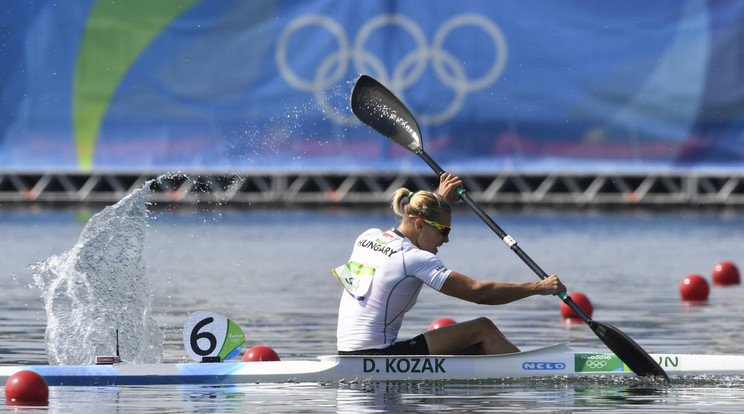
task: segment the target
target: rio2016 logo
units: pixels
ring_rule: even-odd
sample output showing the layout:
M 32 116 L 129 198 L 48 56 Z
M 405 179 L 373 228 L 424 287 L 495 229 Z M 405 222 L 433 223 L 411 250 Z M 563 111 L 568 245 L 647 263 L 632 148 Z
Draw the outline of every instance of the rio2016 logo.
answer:
M 469 93 L 487 88 L 501 76 L 507 62 L 507 42 L 500 28 L 491 20 L 480 14 L 464 14 L 456 15 L 447 20 L 436 29 L 430 42 L 423 30 L 416 22 L 400 14 L 385 14 L 374 17 L 361 26 L 353 40 L 341 24 L 329 16 L 318 14 L 307 14 L 294 19 L 281 32 L 276 48 L 275 57 L 279 72 L 286 82 L 296 89 L 313 93 L 319 106 L 330 119 L 341 125 L 355 125 L 357 121 L 352 115 L 338 113 L 329 103 L 325 92 L 344 79 L 352 64 L 354 72 L 371 74 L 395 93 L 400 94 L 420 80 L 430 62 L 438 80 L 453 92 L 453 98 L 444 109 L 436 113 L 416 114 L 422 125 L 435 125 L 448 121 L 460 111 Z M 493 45 L 493 57 L 486 73 L 471 80 L 463 64 L 445 46 L 445 41 L 456 29 L 470 27 L 484 32 Z M 322 59 L 316 68 L 309 68 L 308 73 L 298 74 L 290 63 L 290 43 L 293 38 L 309 30 L 325 31 L 335 38 L 337 48 Z M 367 48 L 370 39 L 386 26 L 397 27 L 408 33 L 416 46 L 396 62 L 393 68 L 388 68 L 381 58 Z
M 575 354 L 575 372 L 599 372 L 622 371 L 628 371 L 629 369 L 615 354 Z

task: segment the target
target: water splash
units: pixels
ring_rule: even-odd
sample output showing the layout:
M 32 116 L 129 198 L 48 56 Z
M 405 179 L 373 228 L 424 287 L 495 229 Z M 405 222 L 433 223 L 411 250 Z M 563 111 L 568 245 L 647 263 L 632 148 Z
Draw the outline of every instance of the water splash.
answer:
M 163 359 L 163 336 L 151 314 L 151 290 L 143 259 L 144 241 L 148 224 L 147 205 L 153 180 L 113 205 L 94 215 L 84 228 L 76 245 L 69 251 L 32 266 L 35 287 L 39 289 L 47 316 L 46 340 L 49 364 L 81 365 L 93 364 L 96 355 L 114 355 L 116 351 L 115 330 L 119 330 L 121 360 L 130 363 L 157 363 Z

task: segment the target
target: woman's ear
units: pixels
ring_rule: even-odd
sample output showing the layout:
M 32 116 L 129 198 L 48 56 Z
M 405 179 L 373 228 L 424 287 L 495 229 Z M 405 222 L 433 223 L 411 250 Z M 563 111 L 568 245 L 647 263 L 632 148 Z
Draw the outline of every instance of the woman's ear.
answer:
M 419 234 L 422 230 L 423 226 L 424 223 L 423 220 L 415 219 L 415 217 L 413 220 L 414 228 Z

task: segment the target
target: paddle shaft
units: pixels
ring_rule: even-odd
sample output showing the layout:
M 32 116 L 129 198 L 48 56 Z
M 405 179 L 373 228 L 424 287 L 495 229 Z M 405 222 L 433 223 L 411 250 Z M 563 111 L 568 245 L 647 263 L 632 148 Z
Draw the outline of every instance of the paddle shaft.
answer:
M 415 119 L 408 109 L 396 96 L 381 84 L 367 75 L 361 75 L 352 91 L 351 104 L 352 110 L 358 119 L 384 136 L 418 155 L 440 176 L 444 173 L 443 169 L 424 152 L 421 134 Z M 658 363 L 627 335 L 610 325 L 595 321 L 564 292 L 556 293 L 578 316 L 582 318 L 597 336 L 632 370 L 641 376 L 658 376 L 668 381 L 668 377 Z M 504 232 L 469 196 L 463 188 L 457 188 L 456 193 L 502 240 L 513 251 L 542 279 L 549 277 L 517 244 L 515 240 Z
M 469 195 L 464 188 L 459 187 L 456 191 L 459 197 L 487 224 L 510 249 L 542 279 L 546 279 L 549 275 L 521 249 L 516 240 L 510 236 L 487 215 Z M 584 322 L 589 322 L 591 318 L 579 305 L 575 303 L 569 295 L 565 292 L 560 292 L 557 294 Z M 424 150 L 416 153 L 440 176 L 445 172 Z

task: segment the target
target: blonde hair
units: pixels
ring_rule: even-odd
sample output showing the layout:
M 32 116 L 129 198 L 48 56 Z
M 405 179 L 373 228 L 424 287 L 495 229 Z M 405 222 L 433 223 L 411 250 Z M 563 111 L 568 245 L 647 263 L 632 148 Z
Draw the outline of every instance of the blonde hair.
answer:
M 406 218 L 408 214 L 431 220 L 438 220 L 443 212 L 451 213 L 452 207 L 444 197 L 440 194 L 427 191 L 412 192 L 406 188 L 399 188 L 393 197 L 392 206 L 395 213 Z

